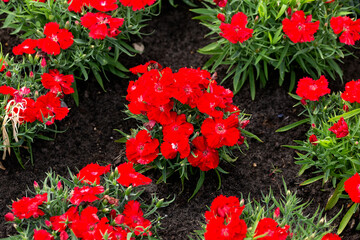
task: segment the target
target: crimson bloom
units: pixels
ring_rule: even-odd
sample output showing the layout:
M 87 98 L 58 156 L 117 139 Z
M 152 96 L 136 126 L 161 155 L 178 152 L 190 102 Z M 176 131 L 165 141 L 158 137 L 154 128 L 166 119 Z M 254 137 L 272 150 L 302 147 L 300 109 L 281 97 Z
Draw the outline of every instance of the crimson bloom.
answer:
M 97 215 L 98 209 L 93 206 L 89 206 L 84 209 L 81 212 L 79 216 L 73 219 L 71 224 L 69 227 L 74 233 L 77 238 L 84 238 L 85 234 L 90 231 L 94 229 L 95 225 L 100 221 L 98 216 Z M 94 239 L 92 238 L 91 238 L 89 239 Z
M 178 152 L 180 154 L 180 158 L 183 159 L 189 156 L 190 154 L 190 150 L 189 139 L 184 136 L 184 138 L 175 140 L 165 141 L 161 144 L 161 152 L 165 159 L 172 159 L 176 157 Z
M 221 22 L 225 22 L 225 15 L 221 13 L 218 13 L 217 15 L 217 19 L 221 21 Z
M 71 11 L 78 13 L 80 13 L 85 6 L 89 6 L 90 4 L 90 0 L 68 0 L 68 4 L 69 4 L 68 10 Z
M 70 207 L 64 214 L 57 216 L 51 216 L 49 220 L 50 220 L 52 229 L 60 232 L 65 230 L 67 226 L 71 226 L 72 221 L 77 220 L 79 219 L 79 215 L 78 212 L 77 207 Z
M 131 138 L 127 140 L 126 145 L 126 155 L 130 163 L 131 162 L 137 164 L 147 164 L 153 161 L 158 155 L 159 151 L 158 147 L 159 143 L 158 139 L 152 139 L 150 133 L 149 134 L 146 130 L 142 130 L 137 133 L 137 134 L 135 138 Z
M 301 10 L 295 12 L 291 15 L 291 19 L 286 18 L 282 21 L 283 29 L 284 33 L 289 37 L 291 41 L 295 43 L 310 42 L 314 40 L 314 35 L 317 31 L 319 27 L 320 22 L 318 21 L 311 23 L 312 18 L 312 14 L 305 17 L 305 13 Z
M 318 140 L 315 134 L 312 134 L 309 138 L 309 142 L 313 145 L 315 146 L 319 143 L 316 143 Z
M 189 136 L 193 133 L 194 129 L 193 125 L 192 124 L 187 122 L 185 114 L 181 114 L 179 115 L 175 112 L 171 112 L 170 115 L 171 123 L 167 125 L 163 126 L 163 135 L 164 141 L 170 141 L 168 142 L 179 140 L 181 140 L 185 138 L 189 138 Z
M 25 197 L 17 201 L 12 203 L 12 210 L 15 216 L 20 219 L 27 219 L 31 217 L 37 218 L 38 217 L 44 215 L 44 212 L 38 208 L 42 204 L 47 201 L 47 193 L 45 193 L 41 195 L 37 195 L 33 198 Z
M 34 229 L 34 236 L 33 234 L 34 240 L 53 240 L 54 238 L 50 233 L 45 230 L 41 229 L 42 230 L 38 230 Z
M 48 54 L 52 55 L 56 55 L 60 54 L 60 49 L 64 50 L 69 48 L 73 43 L 73 38 L 74 38 L 71 32 L 66 29 L 61 29 L 59 28 L 59 24 L 55 22 L 50 22 L 45 25 L 44 29 L 44 33 L 46 37 L 38 40 L 38 48 L 39 48 Z
M 147 185 L 151 183 L 151 179 L 147 177 L 140 173 L 136 172 L 134 168 L 133 167 L 133 163 L 123 163 L 118 166 L 117 169 L 120 175 L 120 176 L 117 180 L 118 183 L 126 187 L 133 185 L 134 187 L 143 185 Z
M 90 164 L 89 164 L 80 170 L 78 174 L 77 173 L 77 178 L 81 180 L 82 183 L 87 183 L 91 184 L 95 182 L 96 185 L 100 184 L 100 176 L 110 171 L 110 164 L 104 167 L 101 166 L 97 164 L 92 163 Z
M 132 7 L 132 10 L 135 11 L 142 9 L 144 9 L 146 5 L 148 5 L 150 6 L 155 3 L 156 0 L 120 0 L 120 3 L 127 7 Z
M 304 99 L 304 100 L 317 101 L 319 100 L 319 97 L 330 93 L 330 89 L 328 87 L 328 82 L 326 78 L 322 75 L 318 80 L 313 80 L 312 78 L 308 77 L 303 78 L 299 80 L 296 92 L 296 94 Z
M 213 0 L 213 1 L 217 6 L 221 7 L 225 7 L 227 3 L 227 0 Z
M 219 217 L 225 218 L 229 216 L 230 214 L 235 213 L 239 216 L 241 215 L 243 210 L 244 210 L 245 206 L 240 206 L 240 202 L 238 198 L 234 196 L 227 197 L 223 195 L 218 195 L 213 201 L 210 207 L 210 211 L 205 212 L 205 217 L 207 221 L 209 221 L 214 218 Z
M 331 127 L 328 130 L 336 134 L 336 137 L 339 138 L 345 137 L 349 134 L 348 127 L 348 126 L 343 117 L 341 117 L 337 123 L 336 123 Z
M 240 125 L 238 119 L 236 115 L 232 114 L 226 119 L 215 119 L 209 118 L 205 119 L 201 127 L 201 133 L 205 136 L 208 146 L 212 148 L 219 148 L 225 145 L 228 146 L 233 146 L 238 142 L 240 135 L 240 131 L 236 128 Z
M 270 218 L 264 218 L 259 221 L 259 222 L 255 231 L 255 233 L 256 233 L 254 237 L 266 234 L 266 236 L 257 239 L 268 240 L 286 240 L 286 239 L 289 234 L 289 230 L 290 226 L 288 225 L 283 226 L 285 227 L 278 227 L 278 223 L 274 220 Z
M 37 46 L 37 40 L 31 39 L 26 39 L 20 44 L 14 47 L 13 47 L 12 51 L 14 55 L 21 55 L 25 53 L 28 54 L 34 54 L 36 52 L 35 49 Z
M 70 94 L 74 93 L 74 89 L 70 85 L 74 82 L 74 78 L 73 75 L 66 75 L 60 74 L 58 70 L 54 69 L 55 70 L 49 70 L 49 73 L 44 73 L 41 77 L 41 81 L 45 89 L 50 89 L 51 92 L 56 94 L 60 92 L 61 93 L 62 92 L 65 94 Z
M 360 175 L 357 173 L 354 174 L 354 175 L 345 181 L 344 186 L 345 190 L 348 194 L 352 201 L 356 203 L 360 203 Z
M 105 187 L 101 186 L 92 187 L 85 186 L 81 188 L 77 187 L 75 187 L 71 197 L 70 200 L 71 203 L 75 205 L 79 205 L 82 202 L 93 202 L 99 199 L 96 195 L 104 192 L 104 188 Z
M 324 235 L 321 240 L 341 240 L 341 239 L 337 234 L 329 233 L 325 235 Z
M 48 125 L 54 124 L 54 120 L 61 120 L 66 117 L 69 111 L 70 110 L 66 107 L 61 107 L 61 102 L 59 98 L 54 94 L 50 92 L 49 92 L 45 95 L 43 95 L 39 97 L 36 101 L 34 105 L 33 111 L 35 111 L 36 117 L 39 121 L 44 122 Z
M 356 41 L 360 39 L 360 19 L 353 21 L 350 17 L 346 16 L 341 16 L 337 17 L 332 17 L 330 20 L 330 25 L 336 35 L 341 33 L 340 39 L 339 37 L 341 43 L 344 43 L 350 45 L 354 45 Z
M 153 69 L 156 69 L 161 70 L 162 68 L 162 66 L 157 62 L 152 60 L 142 65 L 139 65 L 135 67 L 129 69 L 129 71 L 133 74 L 143 74 Z
M 346 101 L 353 103 L 355 102 L 360 103 L 360 79 L 355 81 L 353 80 L 351 81 L 346 83 L 345 87 L 345 91 L 341 94 L 341 98 Z
M 120 18 L 112 18 L 111 16 L 104 13 L 93 13 L 89 12 L 82 17 L 81 18 L 81 25 L 90 30 L 89 35 L 91 37 L 95 39 L 105 39 L 106 36 L 113 37 L 117 36 L 121 31 L 117 30 L 123 25 L 124 19 Z
M 219 154 L 217 150 L 208 146 L 204 136 L 200 136 L 195 138 L 192 142 L 192 143 L 195 147 L 194 151 L 193 149 L 193 154 L 190 154 L 187 158 L 188 162 L 193 166 L 195 167 L 199 167 L 201 171 L 208 171 L 208 170 L 217 168 L 217 167 L 219 163 Z
M 117 1 L 118 0 L 90 0 L 90 5 L 94 8 L 99 11 L 105 12 L 108 11 L 112 11 L 118 8 Z
M 231 20 L 231 24 L 223 23 L 221 23 L 220 27 L 221 31 L 220 35 L 230 41 L 230 42 L 235 44 L 239 42 L 242 43 L 252 37 L 253 29 L 246 28 L 246 24 L 248 23 L 247 16 L 243 13 L 242 12 L 238 12 L 233 16 Z
M 140 235 L 140 234 L 145 236 L 148 235 L 152 235 L 152 234 L 148 229 L 145 233 L 144 230 L 147 228 L 151 228 L 151 222 L 143 217 L 143 212 L 141 208 L 141 204 L 137 201 L 133 200 L 130 200 L 124 207 L 123 216 L 124 214 L 124 224 L 134 231 L 136 235 Z

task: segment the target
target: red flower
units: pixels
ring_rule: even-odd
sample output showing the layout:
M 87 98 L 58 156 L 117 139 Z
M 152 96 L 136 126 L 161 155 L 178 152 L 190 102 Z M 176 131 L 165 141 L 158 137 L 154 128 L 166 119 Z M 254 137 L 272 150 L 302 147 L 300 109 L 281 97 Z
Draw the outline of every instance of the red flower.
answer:
M 34 240 L 51 240 L 55 238 L 49 233 L 45 230 L 38 230 L 34 229 Z
M 322 75 L 318 80 L 313 80 L 312 78 L 308 77 L 303 78 L 299 80 L 296 92 L 296 94 L 303 98 L 304 100 L 317 101 L 319 100 L 319 97 L 330 93 L 330 89 L 328 87 L 328 82 L 326 78 Z
M 37 218 L 38 217 L 44 215 L 44 212 L 38 208 L 42 204 L 47 201 L 47 193 L 45 193 L 41 195 L 37 195 L 33 198 L 25 197 L 17 201 L 12 203 L 12 210 L 15 216 L 20 219 L 27 219 L 31 217 Z
M 106 222 L 109 222 L 109 220 L 105 217 L 103 217 L 99 222 L 90 229 L 87 231 L 83 233 L 82 238 L 85 240 L 100 240 L 104 239 L 104 238 L 105 233 L 108 237 L 107 239 L 114 239 L 113 232 L 113 227 Z
M 64 214 L 57 216 L 51 216 L 49 220 L 50 220 L 52 228 L 52 230 L 53 230 L 61 232 L 61 231 L 65 231 L 67 226 L 71 226 L 71 224 L 74 220 L 78 220 L 79 219 L 79 215 L 77 209 L 77 207 L 70 207 Z
M 357 102 L 360 103 L 360 79 L 355 81 L 353 80 L 351 81 L 346 83 L 345 87 L 345 91 L 341 94 L 342 99 L 351 103 Z
M 241 215 L 245 207 L 246 206 L 240 206 L 240 202 L 238 198 L 234 196 L 227 197 L 222 195 L 221 195 L 214 199 L 211 205 L 210 210 L 205 213 L 205 217 L 207 221 L 210 221 L 211 219 L 219 217 L 224 218 L 228 218 L 231 214 L 235 214 L 239 217 Z
M 148 110 L 146 113 L 146 115 L 150 121 L 152 121 L 160 123 L 162 125 L 166 125 L 170 124 L 173 120 L 172 121 L 171 115 L 174 103 L 172 102 L 174 101 L 170 101 L 170 102 L 164 105 L 154 106 L 148 106 Z
M 6 214 L 5 214 L 4 218 L 5 216 L 5 221 L 14 221 L 15 219 L 15 217 L 13 213 L 10 212 Z
M 89 6 L 90 4 L 90 0 L 68 0 L 69 7 L 68 8 L 69 11 L 75 11 L 73 12 L 79 13 L 81 12 L 84 6 Z
M 208 170 L 217 168 L 217 167 L 219 163 L 219 154 L 217 150 L 208 146 L 204 137 L 200 136 L 195 138 L 191 143 L 195 146 L 195 150 L 193 150 L 193 154 L 190 154 L 187 158 L 190 164 L 195 167 L 199 167 L 201 171 L 208 171 Z
M 225 145 L 228 146 L 234 146 L 237 142 L 240 136 L 240 131 L 236 128 L 240 125 L 238 119 L 236 115 L 232 114 L 226 119 L 213 119 L 209 118 L 205 119 L 201 127 L 201 133 L 205 136 L 208 146 L 212 148 L 219 148 Z
M 321 240 L 341 240 L 341 239 L 337 234 L 329 233 L 325 235 L 324 235 Z
M 99 199 L 96 195 L 104 192 L 104 188 L 105 187 L 101 186 L 92 187 L 85 186 L 81 188 L 77 187 L 75 187 L 71 198 L 70 197 L 70 202 L 75 205 L 79 205 L 82 202 L 93 202 Z
M 151 183 L 151 179 L 147 177 L 140 173 L 136 172 L 134 168 L 133 167 L 133 163 L 123 163 L 117 167 L 118 173 L 119 171 L 120 176 L 117 180 L 118 183 L 126 187 L 133 185 L 134 187 L 142 185 L 147 185 Z
M 81 180 L 82 183 L 87 183 L 91 184 L 95 182 L 96 185 L 100 184 L 100 176 L 110 171 L 110 164 L 104 167 L 101 166 L 97 164 L 92 163 L 90 164 L 89 164 L 80 170 L 78 174 L 77 173 L 77 178 Z
M 49 73 L 44 73 L 41 77 L 41 81 L 45 89 L 50 89 L 51 92 L 55 94 L 63 92 L 65 94 L 70 94 L 74 93 L 74 89 L 70 85 L 74 82 L 74 78 L 73 75 L 66 75 L 60 74 L 58 70 L 54 69 L 55 70 L 50 70 Z
M 126 145 L 126 155 L 130 163 L 131 162 L 137 164 L 147 164 L 153 161 L 158 155 L 159 151 L 158 147 L 160 142 L 156 139 L 152 139 L 150 134 L 145 130 L 140 130 L 137 134 L 135 138 L 131 138 L 127 140 Z
M 118 0 L 90 0 L 90 5 L 94 8 L 99 11 L 105 12 L 108 11 L 112 11 L 118 8 L 117 1 Z
M 133 74 L 143 74 L 153 69 L 155 69 L 162 70 L 162 66 L 157 62 L 152 60 L 143 65 L 139 65 L 135 67 L 129 69 L 129 71 Z
M 164 141 L 161 145 L 161 152 L 165 159 L 172 159 L 176 157 L 178 152 L 180 154 L 180 158 L 183 159 L 189 156 L 190 154 L 190 150 L 189 139 L 184 136 L 184 137 L 185 138 L 176 140 Z
M 312 134 L 309 138 L 309 142 L 313 145 L 315 146 L 319 143 L 316 143 L 318 140 L 315 134 Z
M 345 137 L 349 134 L 348 127 L 348 126 L 343 117 L 341 117 L 337 123 L 336 123 L 331 127 L 328 130 L 336 134 L 336 137 L 339 138 Z
M 240 12 L 238 12 L 233 16 L 231 20 L 231 24 L 221 23 L 220 27 L 221 31 L 220 35 L 230 41 L 230 42 L 235 44 L 239 42 L 242 43 L 252 37 L 253 29 L 246 28 L 246 24 L 248 23 L 247 17 L 244 13 Z
M 84 209 L 81 212 L 80 216 L 74 219 L 69 227 L 74 233 L 77 238 L 83 238 L 86 232 L 91 231 L 99 221 L 99 219 L 97 215 L 98 210 L 97 208 L 92 206 L 89 206 Z
M 151 6 L 150 5 L 154 4 L 156 0 L 120 0 L 120 3 L 128 7 L 132 7 L 132 10 L 135 11 L 142 9 L 145 9 L 146 4 L 147 5 Z
M 221 99 L 214 94 L 212 93 L 208 93 L 206 92 L 200 97 L 197 103 L 197 108 L 198 108 L 200 112 L 205 113 L 212 117 L 217 118 L 222 118 L 223 116 L 223 112 L 219 110 L 215 109 L 221 107 L 223 103 L 222 103 Z
M 305 19 L 305 14 L 302 10 L 294 12 L 291 16 L 291 19 L 286 18 L 282 21 L 283 29 L 284 33 L 289 37 L 291 41 L 295 43 L 310 42 L 314 40 L 314 35 L 317 31 L 319 27 L 320 22 L 318 21 L 317 21 L 313 23 L 311 21 L 312 19 L 312 15 L 308 15 Z
M 213 219 L 209 221 L 206 227 L 206 231 L 204 235 L 205 239 L 206 240 L 241 240 L 245 239 L 247 231 L 247 227 L 245 221 L 237 216 L 235 216 L 226 220 L 225 219 L 220 217 Z
M 352 201 L 356 203 L 360 203 L 360 175 L 357 173 L 354 174 L 354 175 L 345 181 L 344 186 L 345 190 L 348 194 Z
M 278 223 L 274 220 L 270 218 L 264 218 L 259 221 L 259 222 L 255 231 L 255 233 L 256 233 L 254 237 L 266 234 L 266 236 L 257 239 L 266 240 L 286 240 L 286 239 L 289 234 L 289 230 L 290 226 L 288 225 L 283 226 L 285 227 L 278 227 Z
M 14 47 L 13 47 L 12 51 L 14 55 L 21 55 L 25 53 L 28 54 L 33 54 L 37 51 L 35 51 L 35 47 L 37 47 L 37 40 L 31 39 L 26 39 L 20 44 Z
M 225 15 L 221 13 L 217 14 L 217 19 L 221 21 L 221 22 L 225 22 Z
M 189 137 L 193 132 L 194 128 L 192 124 L 187 122 L 185 114 L 181 114 L 179 115 L 178 116 L 176 112 L 171 112 L 170 114 L 170 118 L 171 122 L 167 125 L 163 126 L 163 135 L 164 141 L 172 142 L 173 141 L 182 140 Z
M 44 33 L 46 37 L 38 40 L 38 48 L 39 48 L 45 52 L 52 55 L 56 55 L 60 54 L 60 49 L 64 50 L 69 48 L 73 43 L 73 36 L 71 32 L 66 29 L 61 29 L 59 28 L 59 24 L 55 22 L 50 22 L 45 25 L 44 29 Z
M 3 72 L 7 66 L 7 62 L 0 57 L 0 64 L 1 62 L 0 72 Z M 8 72 L 7 71 L 6 76 L 8 76 Z M 10 76 L 11 78 L 11 75 Z
M 143 217 L 143 212 L 140 207 L 140 203 L 138 201 L 132 200 L 125 205 L 123 213 L 124 217 L 124 224 L 129 227 L 132 231 L 134 231 L 136 235 L 141 235 L 139 234 L 146 236 L 146 235 L 150 235 L 152 234 L 148 229 L 145 233 L 144 230 L 146 228 L 151 228 L 151 222 Z
M 356 41 L 360 39 L 360 19 L 353 21 L 350 17 L 344 16 L 341 16 L 337 17 L 332 17 L 330 20 L 330 25 L 336 35 L 342 33 L 339 39 L 341 43 L 344 43 L 350 45 L 354 45 Z
M 121 31 L 117 30 L 123 25 L 124 19 L 120 18 L 112 18 L 111 16 L 104 13 L 93 13 L 89 12 L 82 17 L 81 18 L 81 23 L 84 27 L 90 29 L 89 36 L 95 39 L 105 39 L 106 36 L 113 37 L 117 36 Z
M 34 105 L 34 111 L 36 111 L 36 117 L 39 121 L 44 122 L 44 119 L 47 125 L 51 125 L 54 121 L 55 120 L 61 120 L 66 117 L 69 111 L 70 110 L 66 107 L 61 107 L 61 102 L 59 98 L 59 97 L 50 92 L 47 93 L 47 94 L 39 97 L 36 101 Z
M 213 1 L 217 6 L 221 7 L 225 7 L 227 3 L 227 0 L 213 0 Z

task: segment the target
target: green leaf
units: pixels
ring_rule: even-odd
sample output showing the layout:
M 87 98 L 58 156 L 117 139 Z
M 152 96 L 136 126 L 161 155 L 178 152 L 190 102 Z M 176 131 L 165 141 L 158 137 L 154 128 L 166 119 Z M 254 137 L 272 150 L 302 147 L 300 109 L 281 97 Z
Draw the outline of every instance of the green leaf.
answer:
M 360 108 L 353 110 L 338 116 L 336 116 L 332 118 L 329 119 L 328 122 L 333 122 L 338 121 L 342 116 L 345 119 L 347 119 L 359 114 L 360 112 Z
M 255 98 L 256 90 L 255 81 L 253 67 L 250 67 L 248 71 L 249 76 L 250 90 L 252 100 L 256 99 Z
M 204 47 L 199 49 L 198 52 L 202 54 L 204 54 L 204 53 L 209 51 L 214 50 L 219 47 L 219 46 L 218 42 L 214 42 L 212 43 L 211 43 Z
M 358 206 L 358 203 L 354 203 L 352 206 L 347 212 L 341 221 L 339 225 L 339 227 L 337 233 L 339 235 L 340 235 L 347 225 L 351 218 L 355 212 Z
M 323 178 L 324 176 L 325 175 L 321 175 L 314 177 L 305 181 L 300 184 L 300 186 L 304 186 L 315 182 Z
M 15 14 L 8 14 L 8 15 L 5 20 L 2 26 L 2 28 L 6 28 L 11 24 L 15 17 Z
M 108 61 L 102 56 L 98 54 L 96 56 L 97 61 L 102 65 L 104 66 L 108 64 Z
M 301 120 L 297 122 L 287 125 L 276 130 L 276 132 L 284 132 L 294 128 L 302 124 L 310 122 L 310 119 L 308 118 Z
M 126 138 L 128 137 L 123 137 L 114 141 L 117 143 L 126 143 L 128 139 Z
M 347 178 L 343 178 L 338 184 L 333 194 L 332 195 L 329 199 L 325 207 L 325 210 L 329 210 L 333 208 L 336 204 L 338 201 L 340 196 L 344 190 L 344 182 L 345 182 Z
M 246 131 L 248 130 L 242 129 L 241 128 L 241 133 L 248 137 L 253 138 L 260 142 L 263 142 L 261 139 L 254 134 L 250 132 Z
M 40 134 L 36 135 L 37 137 L 43 140 L 49 141 L 53 141 L 54 139 L 49 137 L 43 136 L 45 135 L 38 135 Z
M 205 172 L 200 170 L 200 176 L 197 183 L 196 187 L 192 195 L 188 200 L 189 201 L 197 194 L 203 184 L 203 183 L 205 179 Z
M 72 84 L 72 88 L 74 89 L 74 93 L 71 94 L 76 104 L 76 106 L 79 106 L 79 96 L 77 87 L 76 82 L 75 80 Z
M 288 7 L 287 5 L 283 4 L 275 19 L 276 20 L 282 16 Z

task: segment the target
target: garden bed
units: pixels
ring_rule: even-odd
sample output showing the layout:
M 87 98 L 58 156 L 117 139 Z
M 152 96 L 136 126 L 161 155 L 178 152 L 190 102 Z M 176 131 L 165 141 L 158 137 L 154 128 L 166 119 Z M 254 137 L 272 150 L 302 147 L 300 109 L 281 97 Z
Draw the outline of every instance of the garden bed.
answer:
M 238 161 L 233 164 L 225 164 L 222 168 L 230 173 L 223 175 L 221 189 L 217 190 L 217 177 L 214 172 L 207 174 L 204 184 L 195 198 L 188 202 L 198 179 L 190 179 L 181 195 L 181 184 L 176 177 L 169 179 L 167 184 L 150 185 L 146 192 L 155 193 L 161 198 L 171 198 L 176 195 L 175 201 L 168 207 L 160 210 L 160 214 L 165 217 L 161 224 L 163 228 L 159 233 L 162 239 L 188 239 L 187 235 L 200 228 L 200 222 L 203 222 L 203 214 L 216 196 L 222 194 L 227 196 L 234 195 L 240 197 L 241 192 L 246 198 L 249 193 L 255 199 L 261 199 L 261 192 L 268 193 L 270 186 L 277 196 L 283 188 L 283 178 L 291 191 L 297 191 L 299 197 L 306 201 L 312 201 L 308 211 L 313 213 L 319 205 L 323 209 L 332 190 L 317 183 L 300 188 L 299 184 L 312 176 L 309 171 L 300 177 L 296 176 L 300 167 L 294 164 L 295 151 L 281 145 L 291 145 L 294 139 L 305 139 L 306 125 L 284 133 L 275 133 L 276 129 L 301 119 L 298 115 L 301 108 L 292 108 L 296 102 L 287 94 L 287 86 L 278 87 L 277 76 L 273 75 L 266 88 L 258 90 L 255 101 L 251 100 L 249 88 L 245 86 L 234 98 L 234 103 L 247 113 L 253 114 L 248 130 L 258 136 L 264 143 L 249 139 L 250 150 L 244 150 L 244 154 L 238 153 Z M 102 165 L 109 164 L 117 165 L 125 160 L 125 145 L 113 142 L 122 136 L 113 129 L 129 133 L 131 128 L 135 128 L 137 123 L 132 120 L 123 120 L 127 117 L 123 112 L 127 103 L 125 98 L 128 80 L 111 77 L 111 82 L 105 83 L 105 93 L 95 81 L 79 82 L 80 107 L 76 107 L 72 98 L 68 96 L 64 100 L 71 110 L 67 118 L 57 123 L 57 130 L 66 132 L 56 135 L 48 134 L 49 137 L 55 137 L 54 141 L 36 140 L 33 146 L 34 165 L 33 167 L 25 155 L 22 161 L 27 162 L 25 171 L 18 166 L 16 158 L 7 162 L 7 170 L 0 173 L 0 216 L 6 215 L 11 201 L 24 196 L 27 186 L 31 187 L 34 181 L 40 182 L 45 176 L 45 172 L 51 169 L 61 175 L 67 175 L 68 169 L 75 171 L 92 162 L 97 162 Z M 163 5 L 162 14 L 151 21 L 145 31 L 154 33 L 137 40 L 145 45 L 144 54 L 122 61 L 128 68 L 152 60 L 176 70 L 182 67 L 202 67 L 208 58 L 195 51 L 209 43 L 209 39 L 203 39 L 208 30 L 192 19 L 194 15 L 190 13 L 187 6 L 179 6 L 175 8 Z M 349 56 L 342 67 L 345 80 L 359 79 L 360 60 Z M 7 30 L 1 30 L 0 38 L 5 55 L 16 42 L 16 37 L 9 37 Z M 346 240 L 359 239 L 360 235 L 354 228 L 357 224 L 350 224 L 341 236 Z M 16 232 L 6 223 L 4 218 L 0 219 L 0 239 Z M 343 89 L 343 83 L 330 81 L 330 89 L 335 90 Z M 156 172 L 150 172 L 150 176 L 155 182 L 160 175 Z M 330 218 L 340 209 L 336 208 L 327 214 Z M 225 75 L 223 70 L 219 69 L 218 76 L 220 80 Z M 224 85 L 231 88 L 231 80 Z M 342 216 L 347 210 L 345 205 Z M 354 54 L 360 56 L 359 51 Z

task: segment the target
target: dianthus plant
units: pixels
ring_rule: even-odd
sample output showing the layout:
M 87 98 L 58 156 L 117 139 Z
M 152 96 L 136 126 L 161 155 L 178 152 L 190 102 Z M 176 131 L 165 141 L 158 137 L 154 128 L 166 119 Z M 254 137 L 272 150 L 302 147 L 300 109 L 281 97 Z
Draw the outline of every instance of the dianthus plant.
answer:
M 360 164 L 359 160 L 360 148 L 359 144 L 360 138 L 360 119 L 359 115 L 360 111 L 360 80 L 347 82 L 345 86 L 345 91 L 341 93 L 334 93 L 330 94 L 330 90 L 327 85 L 327 81 L 323 75 L 317 81 L 307 77 L 300 79 L 296 92 L 293 96 L 301 101 L 302 105 L 305 109 L 303 113 L 308 117 L 298 122 L 278 130 L 282 131 L 290 129 L 302 123 L 309 123 L 309 128 L 306 141 L 295 141 L 298 145 L 289 147 L 299 150 L 296 163 L 302 166 L 300 170 L 299 176 L 309 169 L 313 170 L 314 177 L 303 182 L 302 185 L 309 184 L 322 179 L 322 184 L 330 182 L 335 190 L 328 202 L 326 209 L 331 209 L 337 202 L 339 198 L 348 198 L 347 194 L 342 194 L 344 189 L 344 182 L 350 177 L 360 172 Z M 343 230 L 346 224 L 342 224 L 339 231 Z M 354 189 L 359 188 L 360 181 Z M 360 204 L 360 200 L 352 200 Z
M 285 186 L 286 195 L 282 195 L 280 199 L 276 199 L 271 190 L 268 195 L 263 195 L 261 202 L 254 200 L 249 197 L 246 204 L 244 199 L 239 200 L 236 196 L 230 196 L 228 197 L 221 195 L 215 198 L 212 203 L 209 210 L 205 212 L 205 218 L 206 224 L 203 224 L 203 229 L 195 231 L 194 237 L 197 239 L 214 240 L 229 240 L 233 239 L 244 240 L 242 239 L 251 240 L 255 239 L 270 240 L 286 239 L 301 240 L 307 239 L 322 240 L 342 240 L 338 235 L 331 233 L 332 229 L 331 225 L 335 217 L 328 222 L 322 213 L 318 208 L 312 216 L 303 214 L 309 204 L 301 202 L 301 199 L 297 198 L 296 193 L 289 192 Z
M 42 185 L 34 182 L 35 192 L 31 193 L 32 197 L 24 197 L 12 203 L 11 211 L 5 215 L 6 221 L 13 224 L 19 234 L 10 239 L 32 239 L 36 240 L 47 239 L 90 239 L 94 240 L 109 239 L 156 239 L 157 234 L 156 229 L 159 225 L 161 217 L 156 212 L 157 208 L 165 206 L 170 203 L 152 196 L 151 200 L 145 203 L 140 197 L 144 189 L 137 186 L 151 184 L 151 179 L 135 171 L 132 163 L 123 163 L 111 172 L 110 166 L 100 166 L 96 164 L 90 164 L 80 170 L 76 176 L 70 172 L 70 178 L 65 178 L 49 172 Z
M 130 69 L 133 73 L 141 75 L 136 81 L 130 81 L 126 98 L 129 102 L 127 114 L 139 120 L 144 124 L 138 130 L 134 130 L 130 136 L 125 137 L 126 147 L 126 154 L 128 161 L 136 164 L 143 165 L 147 168 L 157 168 L 162 171 L 162 180 L 166 181 L 167 177 L 177 170 L 180 174 L 181 180 L 188 179 L 188 172 L 195 172 L 194 166 L 200 173 L 200 178 L 195 193 L 199 190 L 205 176 L 205 172 L 214 169 L 218 175 L 224 171 L 218 164 L 223 160 L 233 162 L 237 159 L 231 158 L 233 149 L 240 149 L 239 146 L 246 142 L 245 136 L 254 136 L 243 129 L 249 122 L 248 116 L 240 111 L 233 103 L 233 92 L 217 84 L 215 76 L 211 76 L 208 71 L 198 69 L 182 68 L 177 72 L 173 72 L 170 68 L 163 68 L 157 63 L 152 61 Z
M 2 0 L 0 4 L 0 13 L 8 14 L 2 27 L 13 28 L 15 33 L 21 33 L 20 37 L 26 40 L 12 50 L 15 55 L 29 54 L 45 59 L 50 66 L 69 73 L 77 72 L 76 76 L 80 79 L 87 80 L 89 71 L 92 73 L 103 88 L 102 74 L 108 71 L 120 77 L 125 78 L 128 71 L 118 60 L 124 57 L 134 56 L 136 52 L 128 43 L 132 35 L 141 35 L 140 30 L 151 15 L 156 13 L 159 2 L 155 3 L 155 0 L 136 1 L 132 0 L 113 0 L 109 1 L 99 0 L 70 0 L 66 1 L 44 0 L 40 1 L 28 0 L 21 1 L 13 0 L 6 1 Z
M 204 67 L 213 71 L 220 65 L 228 65 L 227 75 L 225 79 L 233 77 L 234 92 L 238 91 L 248 79 L 252 98 L 254 98 L 256 86 L 264 87 L 269 77 L 269 71 L 274 68 L 279 71 L 279 85 L 283 84 L 287 72 L 291 73 L 290 91 L 294 86 L 296 77 L 295 73 L 297 66 L 314 78 L 326 71 L 334 80 L 337 74 L 342 77 L 343 73 L 337 63 L 346 55 L 350 53 L 344 47 L 348 45 L 354 45 L 355 41 L 360 40 L 360 21 L 352 18 L 355 7 L 348 4 L 349 1 L 303 0 L 277 1 L 225 0 L 221 1 L 215 0 L 205 0 L 205 8 L 191 10 L 200 15 L 194 18 L 201 20 L 202 24 L 211 29 L 208 35 L 212 36 L 213 42 L 198 51 L 211 56 Z
M 46 139 L 51 139 L 40 134 L 46 130 L 52 130 L 56 132 L 52 126 L 56 120 L 62 120 L 68 115 L 69 109 L 63 99 L 66 94 L 70 94 L 74 92 L 72 85 L 74 78 L 72 74 L 65 74 L 57 69 L 47 68 L 39 58 L 34 58 L 30 56 L 18 62 L 14 62 L 15 59 L 0 55 L 3 67 L 0 73 L 0 115 L 1 121 L 0 144 L 0 150 L 2 153 L 2 160 L 8 160 L 11 153 L 15 155 L 22 167 L 24 167 L 20 154 L 20 149 L 26 149 L 30 154 L 31 163 L 33 163 L 31 145 L 35 137 Z M 4 168 L 0 160 L 0 169 Z

